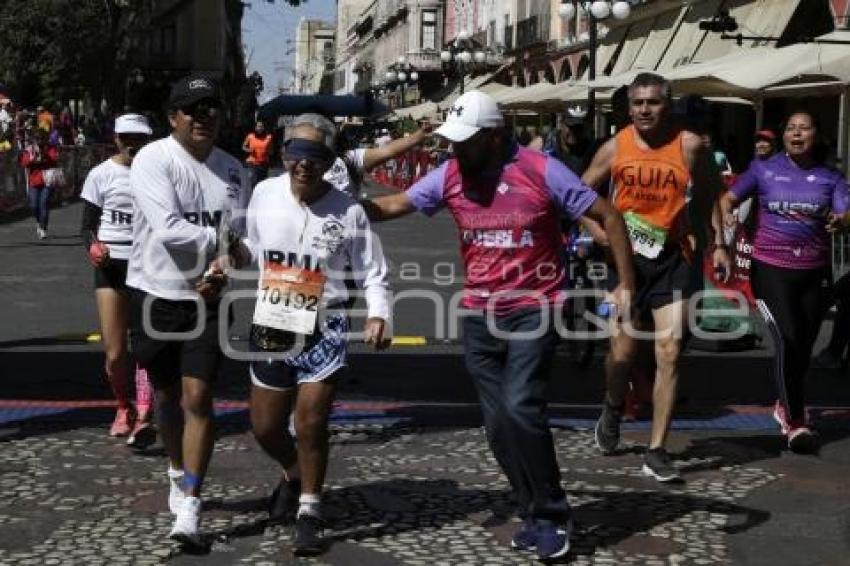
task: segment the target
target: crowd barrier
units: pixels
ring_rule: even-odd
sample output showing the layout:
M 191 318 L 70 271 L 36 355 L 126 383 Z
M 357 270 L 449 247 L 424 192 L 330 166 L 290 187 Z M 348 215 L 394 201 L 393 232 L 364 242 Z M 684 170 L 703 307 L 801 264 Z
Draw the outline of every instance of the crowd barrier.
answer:
M 60 147 L 58 167 L 63 170 L 65 183 L 54 192 L 53 199 L 54 204 L 70 200 L 78 196 L 89 170 L 115 153 L 115 146 L 108 144 L 95 144 L 83 146 L 64 146 Z M 17 162 L 18 152 L 14 151 L 0 153 L 0 214 L 11 214 L 26 206 L 26 179 L 24 170 Z
M 397 159 L 391 160 L 384 164 L 373 169 L 370 174 L 375 181 L 383 185 L 402 191 L 406 190 L 430 171 L 436 167 L 436 154 L 427 150 L 411 150 Z

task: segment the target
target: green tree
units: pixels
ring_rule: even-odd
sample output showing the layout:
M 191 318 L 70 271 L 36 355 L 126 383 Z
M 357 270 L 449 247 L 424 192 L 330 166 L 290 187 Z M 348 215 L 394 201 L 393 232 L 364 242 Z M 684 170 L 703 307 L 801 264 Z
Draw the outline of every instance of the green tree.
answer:
M 113 107 L 119 99 L 125 78 L 124 64 L 131 46 L 133 32 L 137 31 L 144 19 L 143 9 L 145 2 L 126 0 L 4 0 L 0 5 L 0 80 L 10 85 L 25 104 L 65 100 L 89 96 L 94 102 L 105 98 Z

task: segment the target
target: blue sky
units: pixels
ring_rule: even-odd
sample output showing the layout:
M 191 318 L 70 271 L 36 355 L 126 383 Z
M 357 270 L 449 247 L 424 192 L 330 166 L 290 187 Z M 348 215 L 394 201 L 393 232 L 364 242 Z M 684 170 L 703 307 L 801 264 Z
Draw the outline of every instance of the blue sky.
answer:
M 336 0 L 310 0 L 298 7 L 291 7 L 283 0 L 277 0 L 273 4 L 263 0 L 247 0 L 251 7 L 245 9 L 242 23 L 243 41 L 248 62 L 248 72 L 257 71 L 263 76 L 266 88 L 261 97 L 261 102 L 276 95 L 278 83 L 288 85 L 291 79 L 294 62 L 294 52 L 286 54 L 294 45 L 296 30 L 299 20 L 303 17 L 334 22 L 336 18 Z M 275 69 L 281 65 L 285 65 L 285 69 Z M 287 40 L 291 40 L 293 44 L 287 44 Z

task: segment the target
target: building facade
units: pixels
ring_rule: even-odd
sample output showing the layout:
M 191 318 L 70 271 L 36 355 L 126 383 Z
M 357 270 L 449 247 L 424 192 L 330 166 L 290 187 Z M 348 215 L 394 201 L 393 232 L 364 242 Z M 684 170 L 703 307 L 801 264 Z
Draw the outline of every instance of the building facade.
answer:
M 298 26 L 295 40 L 294 93 L 301 94 L 331 93 L 336 52 L 336 25 L 318 20 L 310 20 L 302 18 Z

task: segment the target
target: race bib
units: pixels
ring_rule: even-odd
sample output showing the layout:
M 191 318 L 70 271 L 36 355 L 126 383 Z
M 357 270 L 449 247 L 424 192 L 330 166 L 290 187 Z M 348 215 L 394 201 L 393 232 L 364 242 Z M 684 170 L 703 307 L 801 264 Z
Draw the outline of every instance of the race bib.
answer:
M 257 299 L 253 320 L 254 324 L 305 335 L 313 335 L 316 326 L 318 307 L 321 300 L 326 277 L 322 273 L 295 267 L 289 267 L 271 263 L 265 267 L 257 294 Z
M 632 212 L 625 212 L 623 215 L 632 245 L 633 252 L 649 259 L 654 259 L 658 257 L 663 249 L 666 240 L 667 230 L 654 225 Z

